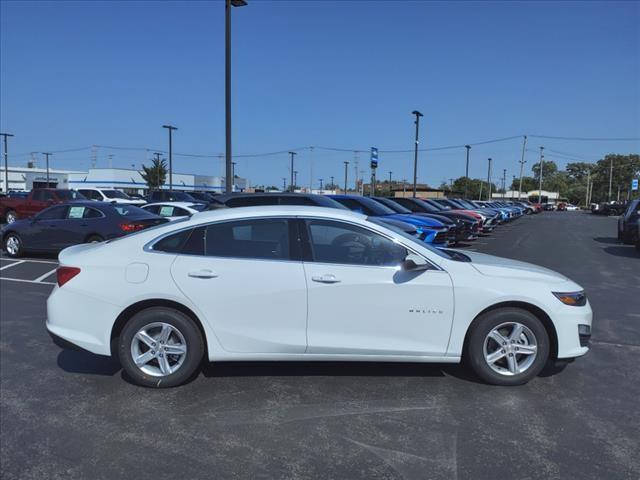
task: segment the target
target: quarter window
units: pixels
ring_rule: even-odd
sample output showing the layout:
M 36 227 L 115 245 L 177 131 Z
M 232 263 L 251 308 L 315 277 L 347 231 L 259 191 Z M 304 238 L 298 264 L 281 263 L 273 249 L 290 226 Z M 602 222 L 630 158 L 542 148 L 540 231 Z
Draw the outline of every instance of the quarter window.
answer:
M 407 249 L 385 237 L 358 226 L 340 222 L 321 220 L 310 220 L 307 222 L 312 252 L 313 261 L 321 263 L 330 263 L 372 266 L 398 266 L 408 254 Z
M 289 228 L 288 221 L 284 219 L 255 219 L 220 223 L 207 226 L 205 236 L 205 252 L 206 256 L 281 260 L 286 260 L 290 259 L 289 246 Z

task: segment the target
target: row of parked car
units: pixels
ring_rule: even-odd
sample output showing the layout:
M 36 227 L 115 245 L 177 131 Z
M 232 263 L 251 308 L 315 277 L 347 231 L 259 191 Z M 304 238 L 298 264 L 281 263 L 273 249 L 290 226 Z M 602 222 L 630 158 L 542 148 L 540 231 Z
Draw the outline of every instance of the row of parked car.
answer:
M 300 205 L 328 207 L 356 211 L 437 247 L 451 247 L 475 240 L 479 235 L 491 233 L 498 225 L 541 210 L 538 205 L 521 202 L 484 202 L 460 199 L 435 199 L 368 197 L 345 195 L 317 195 L 290 193 L 261 193 L 218 195 L 194 192 L 166 191 L 154 191 L 145 199 L 136 199 L 117 190 L 91 189 L 68 190 L 58 189 L 38 189 L 19 199 L 13 198 L 0 199 L 0 213 L 8 222 L 1 232 L 2 245 L 9 256 L 18 257 L 28 252 L 54 253 L 74 244 L 105 241 L 169 221 L 187 217 L 207 209 L 268 205 Z

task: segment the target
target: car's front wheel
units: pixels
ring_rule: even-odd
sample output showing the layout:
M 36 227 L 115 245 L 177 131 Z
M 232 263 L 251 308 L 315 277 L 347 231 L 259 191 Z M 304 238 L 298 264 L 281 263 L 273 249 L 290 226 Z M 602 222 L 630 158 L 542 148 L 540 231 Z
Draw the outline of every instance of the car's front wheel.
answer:
M 118 350 L 121 364 L 134 382 L 143 386 L 160 388 L 177 386 L 189 380 L 200 366 L 204 351 L 203 337 L 193 320 L 183 313 L 174 309 L 165 307 L 152 307 L 136 314 L 127 322 L 119 337 Z
M 4 248 L 8 256 L 13 258 L 17 258 L 22 256 L 24 250 L 22 240 L 18 234 L 12 232 L 7 234 L 4 239 Z
M 7 224 L 9 224 L 13 223 L 18 220 L 18 216 L 16 212 L 11 210 L 5 214 L 5 219 Z
M 528 311 L 517 308 L 504 308 L 487 312 L 481 316 L 473 323 L 469 334 L 466 354 L 468 362 L 477 375 L 485 381 L 491 384 L 508 386 L 524 384 L 539 374 L 548 360 L 550 348 L 548 335 L 542 322 L 534 315 Z

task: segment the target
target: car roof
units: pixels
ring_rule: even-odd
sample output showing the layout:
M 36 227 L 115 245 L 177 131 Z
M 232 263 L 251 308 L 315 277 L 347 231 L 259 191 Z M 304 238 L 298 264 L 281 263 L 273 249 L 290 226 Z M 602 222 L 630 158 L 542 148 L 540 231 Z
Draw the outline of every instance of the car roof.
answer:
M 237 192 L 232 193 L 216 195 L 215 200 L 219 202 L 224 202 L 229 199 L 233 198 L 256 197 L 280 197 L 313 198 L 318 197 L 323 195 L 303 193 L 281 192 L 259 192 L 253 193 Z
M 275 205 L 273 206 L 256 206 L 237 208 L 210 210 L 196 213 L 191 218 L 199 223 L 228 219 L 247 218 L 278 216 L 294 216 L 317 217 L 336 219 L 351 220 L 355 219 L 364 220 L 367 216 L 353 211 L 331 208 L 315 206 L 287 206 Z
M 172 201 L 167 201 L 163 202 L 156 202 L 147 204 L 142 207 L 155 206 L 160 206 L 165 205 L 181 207 L 186 208 L 192 208 L 193 205 L 197 205 L 200 203 L 196 202 L 192 202 Z M 202 205 L 201 202 L 200 205 Z

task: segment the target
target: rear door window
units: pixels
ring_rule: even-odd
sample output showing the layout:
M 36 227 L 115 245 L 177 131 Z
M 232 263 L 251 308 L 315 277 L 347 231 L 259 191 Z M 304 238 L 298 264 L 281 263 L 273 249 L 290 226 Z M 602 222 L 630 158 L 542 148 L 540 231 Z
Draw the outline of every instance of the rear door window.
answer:
M 265 259 L 274 260 L 290 260 L 289 223 L 286 219 L 251 219 L 213 224 L 206 227 L 205 240 L 205 252 L 206 256 L 221 257 Z

